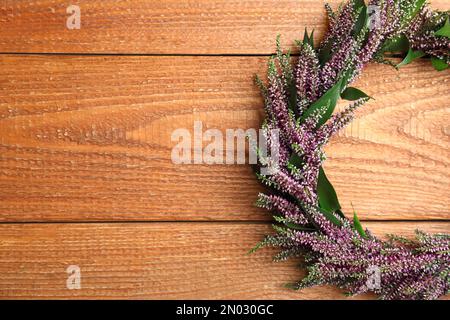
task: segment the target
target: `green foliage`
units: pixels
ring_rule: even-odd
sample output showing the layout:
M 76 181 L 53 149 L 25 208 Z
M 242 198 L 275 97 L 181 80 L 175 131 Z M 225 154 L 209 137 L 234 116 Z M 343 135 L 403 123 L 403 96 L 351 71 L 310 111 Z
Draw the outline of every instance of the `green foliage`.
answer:
M 432 57 L 431 60 L 431 62 L 433 66 L 437 71 L 441 71 L 446 70 L 449 66 L 443 59 L 435 58 L 437 57 Z
M 354 101 L 363 98 L 368 98 L 372 99 L 372 98 L 362 91 L 356 88 L 352 87 L 347 87 L 341 94 L 341 98 L 347 100 Z
M 412 6 L 412 9 L 410 13 L 411 13 L 411 17 L 415 17 L 419 12 L 425 4 L 426 2 L 426 0 L 416 0 L 414 6 Z
M 332 223 L 337 226 L 342 226 L 342 223 L 333 213 L 326 211 L 319 207 L 317 207 L 317 210 L 328 220 Z
M 322 126 L 331 116 L 334 110 L 340 95 L 342 83 L 342 78 L 337 83 L 307 109 L 302 116 L 301 122 L 305 120 L 318 110 L 321 108 L 326 107 L 326 110 L 320 118 L 317 127 Z
M 259 76 L 257 75 L 255 75 L 255 83 L 258 87 L 259 88 L 261 93 L 265 100 L 267 97 L 267 95 L 268 91 L 266 86 Z
M 290 229 L 298 230 L 303 231 L 313 231 L 316 230 L 302 225 L 297 224 L 291 221 L 290 221 L 284 217 L 280 216 L 273 216 L 274 220 L 277 222 L 282 224 Z
M 364 230 L 356 213 L 356 211 L 354 211 L 353 220 L 353 222 L 355 229 L 361 237 L 366 239 L 368 238 Z
M 301 168 L 303 163 L 301 157 L 295 152 L 293 152 L 290 157 L 289 160 L 289 164 L 290 164 L 300 169 Z
M 336 193 L 332 185 L 328 179 L 322 167 L 320 167 L 319 172 L 317 187 L 317 191 L 319 203 L 320 208 L 325 211 L 331 213 L 335 212 L 340 211 L 341 207 Z
M 305 28 L 303 40 L 303 45 L 309 44 L 308 45 L 312 48 L 314 48 L 314 30 L 312 31 L 310 35 L 308 35 L 307 28 Z
M 401 23 L 402 28 L 406 25 L 410 23 L 414 17 L 418 14 L 427 1 L 425 0 L 414 0 L 412 4 L 403 8 L 403 17 L 404 17 Z
M 281 69 L 282 77 L 285 81 L 287 87 L 284 89 L 288 92 L 289 98 L 288 105 L 289 103 L 289 110 L 295 113 L 297 102 L 297 92 L 293 75 L 293 71 L 291 63 L 291 54 L 289 50 L 286 54 L 284 54 L 281 47 L 281 38 L 278 34 L 276 41 L 276 59 Z
M 271 180 L 266 176 L 259 173 L 256 173 L 257 178 L 264 184 L 268 186 L 269 187 L 276 188 L 274 189 L 279 189 L 279 187 L 276 183 Z
M 398 36 L 387 40 L 382 47 L 381 51 L 384 53 L 387 52 L 399 52 L 406 53 L 409 49 L 409 41 L 405 35 L 403 34 L 402 34 Z
M 249 255 L 254 253 L 260 249 L 266 246 L 267 246 L 267 244 L 265 240 L 265 239 L 259 242 L 252 248 L 246 253 L 249 254 Z
M 425 56 L 425 53 L 421 51 L 415 51 L 410 48 L 406 56 L 401 63 L 398 64 L 397 67 L 400 67 L 408 64 L 415 60 L 424 56 Z
M 355 12 L 357 12 L 357 19 L 353 29 L 352 33 L 355 38 L 359 36 L 366 28 L 367 30 L 369 16 L 368 15 L 367 7 L 364 2 L 364 1 L 360 0 L 356 0 L 354 8 Z
M 437 31 L 436 30 L 435 35 L 450 38 L 450 25 L 449 18 L 448 16 L 445 22 L 444 26 Z
M 324 45 L 324 47 L 319 50 L 318 58 L 319 60 L 320 65 L 323 66 L 330 60 L 331 56 L 332 43 L 330 42 L 328 42 L 328 43 Z
M 275 235 L 267 237 L 250 252 L 265 246 L 275 246 L 283 248 L 274 260 L 283 260 L 301 254 L 309 272 L 304 280 L 291 286 L 295 289 L 322 284 L 335 284 L 341 287 L 358 283 L 368 275 L 355 272 L 353 266 L 361 266 L 373 258 L 374 250 L 364 238 L 382 242 L 381 256 L 397 246 L 377 239 L 364 229 L 354 209 L 353 219 L 344 217 L 336 192 L 321 166 L 324 160 L 323 143 L 329 136 L 329 132 L 317 130 L 330 119 L 339 98 L 355 101 L 342 116 L 333 119 L 336 131 L 349 121 L 351 113 L 360 103 L 368 100 L 369 96 L 359 89 L 347 86 L 368 60 L 394 65 L 392 61 L 385 59 L 385 53 L 402 53 L 405 59 L 395 67 L 404 66 L 423 56 L 432 55 L 431 63 L 438 70 L 448 69 L 448 55 L 440 54 L 442 45 L 449 35 L 450 27 L 448 18 L 444 19 L 444 15 L 423 16 L 426 21 L 425 27 L 407 28 L 424 5 L 425 0 L 411 0 L 377 3 L 386 9 L 388 18 L 399 22 L 392 25 L 394 31 L 384 30 L 381 45 L 377 38 L 368 37 L 368 9 L 364 0 L 351 0 L 351 7 L 344 6 L 335 13 L 327 6 L 331 27 L 337 27 L 331 34 L 337 37 L 330 37 L 314 51 L 314 30 L 309 34 L 305 28 L 303 40 L 297 42 L 300 48 L 299 65 L 304 67 L 299 74 L 299 84 L 307 83 L 297 92 L 290 53 L 283 54 L 278 36 L 276 54 L 269 61 L 269 77 L 270 99 L 278 99 L 283 103 L 276 105 L 267 100 L 266 109 L 270 116 L 268 120 L 271 126 L 279 127 L 288 121 L 291 130 L 299 130 L 294 134 L 290 130 L 281 136 L 290 155 L 289 160 L 281 165 L 290 177 L 284 181 L 257 174 L 258 178 L 271 189 L 272 194 L 279 196 L 301 209 L 301 220 L 279 213 L 269 200 L 259 199 L 257 204 L 273 212 Z M 343 263 L 343 252 L 336 251 L 334 246 L 329 246 L 329 252 L 323 252 L 324 246 L 313 247 L 313 243 L 333 243 L 345 239 L 343 229 L 349 238 L 344 240 L 355 247 L 356 258 L 344 263 L 350 269 L 339 278 L 333 273 L 330 277 L 319 268 L 318 256 L 324 264 Z M 421 250 L 428 253 L 430 240 L 426 235 L 420 235 L 410 252 L 415 253 Z M 320 69 L 342 48 L 342 43 L 350 37 L 354 38 L 350 47 L 344 47 L 347 51 L 336 55 L 323 73 Z M 255 78 L 256 83 L 266 99 L 269 91 L 260 78 Z M 324 226 L 321 222 L 326 219 L 339 228 Z M 439 46 L 439 50 L 422 49 L 427 52 L 417 51 L 413 48 L 427 48 Z M 279 108 L 270 108 L 287 105 L 289 109 L 278 114 Z M 319 170 L 317 184 L 309 178 Z M 357 293 L 360 287 L 349 288 L 349 294 Z M 329 88 L 318 100 L 315 92 L 322 92 Z M 367 249 L 367 256 L 359 255 L 361 249 Z M 391 6 L 399 4 L 401 12 Z M 417 46 L 412 48 L 407 37 Z M 426 33 L 434 38 L 421 37 Z M 314 141 L 302 141 L 311 137 Z M 304 220 L 306 225 L 296 223 Z M 416 245 L 422 242 L 422 248 Z M 407 296 L 415 297 L 411 292 Z M 388 298 L 396 297 L 384 294 Z M 435 46 L 431 43 L 437 39 Z M 286 111 L 289 115 L 286 121 Z

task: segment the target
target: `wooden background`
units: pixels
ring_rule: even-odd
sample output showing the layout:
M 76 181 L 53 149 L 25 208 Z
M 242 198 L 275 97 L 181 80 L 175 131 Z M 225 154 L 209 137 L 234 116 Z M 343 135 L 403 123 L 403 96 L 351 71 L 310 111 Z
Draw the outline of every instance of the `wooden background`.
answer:
M 205 128 L 257 128 L 261 120 L 262 101 L 252 81 L 254 73 L 264 74 L 267 57 L 273 52 L 275 35 L 282 34 L 283 45 L 287 48 L 303 34 L 304 27 L 315 28 L 317 36 L 322 36 L 325 25 L 324 2 L 315 0 L 132 0 L 37 1 L 3 0 L 0 4 L 0 298 L 116 298 L 339 299 L 345 297 L 335 288 L 323 287 L 294 292 L 284 288 L 283 284 L 299 279 L 303 274 L 295 262 L 271 263 L 271 249 L 249 256 L 245 253 L 270 230 L 270 219 L 267 213 L 252 206 L 261 188 L 247 165 L 174 165 L 170 159 L 172 130 L 179 128 L 192 129 L 194 120 L 202 120 Z M 370 65 L 355 85 L 376 98 L 358 113 L 358 119 L 337 138 L 328 149 L 327 171 L 337 190 L 345 211 L 349 212 L 352 203 L 366 225 L 379 235 L 393 232 L 410 236 L 416 228 L 432 232 L 450 232 L 449 176 L 450 118 L 450 72 L 435 72 L 427 63 L 418 62 L 396 71 L 388 66 Z M 81 30 L 66 29 L 67 8 L 72 3 L 81 7 Z M 68 290 L 66 267 L 77 264 L 81 269 L 81 290 Z M 448 0 L 432 0 L 433 8 L 448 9 Z

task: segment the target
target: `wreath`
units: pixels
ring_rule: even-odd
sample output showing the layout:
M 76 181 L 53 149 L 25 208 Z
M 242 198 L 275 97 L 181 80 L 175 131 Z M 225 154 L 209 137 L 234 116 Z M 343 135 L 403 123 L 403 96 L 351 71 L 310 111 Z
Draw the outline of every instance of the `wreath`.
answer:
M 349 0 L 335 12 L 326 4 L 329 26 L 322 42 L 315 47 L 313 34 L 306 31 L 302 41 L 295 41 L 299 52 L 294 56 L 282 51 L 278 35 L 277 42 L 277 53 L 269 59 L 267 84 L 256 76 L 256 83 L 260 87 L 265 103 L 265 119 L 261 128 L 266 134 L 267 146 L 277 144 L 278 152 L 277 170 L 272 174 L 261 174 L 259 170 L 271 160 L 258 152 L 257 177 L 267 188 L 267 193 L 259 194 L 257 205 L 273 213 L 275 233 L 265 237 L 251 252 L 265 246 L 273 246 L 282 248 L 273 260 L 285 260 L 291 257 L 302 257 L 307 273 L 303 279 L 289 286 L 296 289 L 325 284 L 336 285 L 350 295 L 373 292 L 383 299 L 435 299 L 448 293 L 450 286 L 450 234 L 431 235 L 417 230 L 414 240 L 392 235 L 382 241 L 362 226 L 355 212 L 350 220 L 343 214 L 335 191 L 322 166 L 325 159 L 324 147 L 337 132 L 352 121 L 355 111 L 371 98 L 362 91 L 349 85 L 369 62 L 379 62 L 398 68 L 420 57 L 429 57 L 434 68 L 440 71 L 448 68 L 450 61 L 450 33 L 449 12 L 432 11 L 423 0 L 370 0 L 367 6 L 363 0 Z M 352 101 L 343 111 L 333 113 L 339 98 Z M 392 53 L 401 54 L 403 61 L 397 65 L 389 58 Z M 270 130 L 278 130 L 280 139 L 275 139 L 269 134 Z

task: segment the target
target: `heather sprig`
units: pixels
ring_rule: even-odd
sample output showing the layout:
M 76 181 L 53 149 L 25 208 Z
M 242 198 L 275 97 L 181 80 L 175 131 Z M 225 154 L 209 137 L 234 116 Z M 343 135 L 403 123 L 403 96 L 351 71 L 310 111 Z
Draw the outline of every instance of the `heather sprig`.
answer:
M 277 54 L 269 60 L 268 85 L 258 78 L 257 83 L 264 97 L 266 116 L 263 130 L 278 129 L 280 133 L 279 149 L 280 154 L 279 169 L 272 175 L 256 174 L 262 183 L 268 187 L 268 193 L 259 195 L 257 205 L 273 213 L 275 234 L 267 236 L 255 249 L 265 246 L 275 246 L 282 249 L 274 260 L 284 260 L 291 257 L 303 257 L 308 274 L 304 279 L 293 285 L 295 289 L 324 284 L 332 284 L 344 289 L 351 295 L 372 291 L 384 299 L 435 299 L 448 293 L 450 286 L 450 235 L 430 235 L 417 231 L 414 240 L 391 236 L 387 242 L 377 238 L 368 230 L 363 228 L 356 214 L 351 221 L 343 214 L 335 191 L 322 168 L 325 158 L 324 147 L 336 133 L 352 121 L 356 110 L 371 99 L 361 90 L 349 86 L 369 62 L 383 62 L 399 67 L 419 57 L 430 57 L 435 68 L 440 71 L 448 67 L 450 47 L 450 25 L 448 12 L 434 12 L 426 5 L 424 0 L 370 0 L 367 5 L 361 0 L 350 0 L 334 12 L 328 4 L 326 8 L 330 26 L 322 42 L 315 47 L 313 33 L 305 32 L 303 41 L 296 41 L 299 53 L 294 57 L 281 51 L 280 37 L 277 41 Z M 337 101 L 342 98 L 351 101 L 348 107 L 339 112 L 334 112 Z M 404 58 L 401 64 L 396 65 L 387 58 L 390 53 L 401 54 Z M 266 159 L 260 158 L 260 165 L 264 165 Z M 376 24 L 371 21 L 375 13 Z

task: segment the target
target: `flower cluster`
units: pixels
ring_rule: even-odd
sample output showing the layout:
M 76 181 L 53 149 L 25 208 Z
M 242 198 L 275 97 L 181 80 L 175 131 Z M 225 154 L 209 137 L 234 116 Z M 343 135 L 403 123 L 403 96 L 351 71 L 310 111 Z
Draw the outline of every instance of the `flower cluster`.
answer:
M 415 241 L 393 236 L 387 241 L 379 240 L 362 227 L 357 216 L 350 220 L 342 213 L 336 194 L 322 167 L 325 157 L 323 149 L 332 136 L 353 120 L 355 110 L 371 99 L 363 91 L 348 86 L 361 72 L 367 63 L 373 61 L 394 64 L 386 58 L 386 52 L 400 52 L 407 55 L 400 65 L 410 63 L 415 57 L 430 56 L 436 69 L 441 70 L 448 67 L 450 47 L 448 13 L 431 11 L 422 0 L 370 0 L 367 6 L 362 0 L 351 0 L 334 12 L 328 5 L 329 28 L 322 42 L 315 48 L 312 34 L 305 33 L 303 41 L 297 41 L 299 52 L 295 60 L 288 54 L 282 53 L 278 38 L 277 45 L 277 55 L 270 59 L 267 86 L 257 77 L 257 82 L 264 96 L 266 118 L 263 126 L 264 130 L 278 129 L 280 133 L 278 170 L 272 175 L 257 175 L 268 188 L 268 193 L 259 195 L 257 205 L 272 212 L 276 221 L 274 228 L 277 234 L 268 236 L 255 248 L 267 245 L 281 247 L 282 251 L 276 256 L 276 260 L 283 260 L 295 256 L 302 256 L 309 274 L 293 287 L 298 289 L 313 285 L 332 284 L 344 289 L 351 294 L 374 292 L 384 299 L 434 299 L 446 294 L 450 288 L 450 235 L 428 235 L 417 231 Z M 348 107 L 335 114 L 334 110 L 339 97 L 351 101 Z M 266 160 L 260 159 L 261 165 Z
M 445 24 L 449 13 L 435 12 L 424 6 L 412 22 L 408 30 L 406 30 L 406 35 L 412 48 L 423 52 L 427 54 L 438 58 L 446 62 L 447 64 L 450 63 L 450 38 L 436 35 L 437 26 Z
M 307 229 L 299 230 L 294 227 L 276 227 L 278 234 L 266 237 L 262 244 L 281 247 L 282 251 L 276 256 L 276 260 L 282 260 L 295 256 L 303 256 L 309 274 L 301 281 L 292 286 L 296 289 L 317 285 L 328 284 L 335 285 L 346 290 L 351 295 L 372 291 L 377 294 L 383 299 L 436 299 L 448 292 L 450 272 L 450 235 L 428 235 L 416 230 L 416 241 L 391 236 L 389 241 L 381 241 L 365 230 L 362 236 L 350 221 L 341 217 L 337 217 L 338 226 L 331 222 L 318 210 L 312 207 L 303 210 L 300 215 L 290 214 L 286 215 L 286 220 L 299 222 L 306 226 L 305 220 L 314 224 L 316 229 Z

